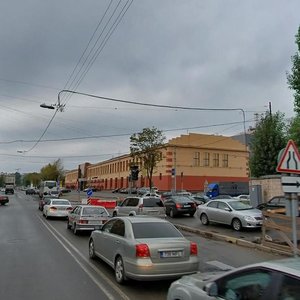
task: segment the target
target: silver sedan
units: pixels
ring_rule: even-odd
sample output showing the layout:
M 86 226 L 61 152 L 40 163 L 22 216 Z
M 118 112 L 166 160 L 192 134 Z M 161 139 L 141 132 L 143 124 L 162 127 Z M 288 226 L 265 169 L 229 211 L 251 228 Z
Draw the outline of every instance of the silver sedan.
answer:
M 263 219 L 261 211 L 242 201 L 233 199 L 216 199 L 218 200 L 213 200 L 203 205 L 199 205 L 197 208 L 197 215 L 200 219 L 203 225 L 207 225 L 212 222 L 230 225 L 234 228 L 233 229 L 238 231 L 244 228 L 261 228 Z
M 146 217 L 117 217 L 110 220 L 102 226 L 101 230 L 96 230 L 92 232 L 89 242 L 89 256 L 93 259 L 97 256 L 107 263 L 114 269 L 116 281 L 121 284 L 128 278 L 139 280 L 157 280 L 174 278 L 178 278 L 186 274 L 191 274 L 197 272 L 199 266 L 199 262 L 197 244 L 186 239 L 176 228 L 173 224 L 163 219 Z

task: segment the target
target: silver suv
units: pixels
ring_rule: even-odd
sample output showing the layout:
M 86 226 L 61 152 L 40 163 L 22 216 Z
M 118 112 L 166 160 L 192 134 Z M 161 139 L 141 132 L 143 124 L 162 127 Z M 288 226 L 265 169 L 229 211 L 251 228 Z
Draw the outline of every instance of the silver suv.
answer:
M 146 215 L 154 217 L 161 217 L 165 218 L 166 217 L 164 205 L 162 201 L 159 197 L 150 196 L 148 197 L 128 197 L 124 199 L 121 203 L 116 206 L 113 212 L 113 216 L 127 216 Z

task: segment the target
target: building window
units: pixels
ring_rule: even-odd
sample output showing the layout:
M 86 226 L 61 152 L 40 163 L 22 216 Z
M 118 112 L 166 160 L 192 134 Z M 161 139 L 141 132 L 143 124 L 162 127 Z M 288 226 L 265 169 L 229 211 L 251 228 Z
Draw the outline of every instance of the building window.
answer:
M 210 165 L 210 153 L 206 152 L 204 152 L 203 166 L 204 165 L 206 167 Z
M 194 166 L 199 167 L 200 165 L 200 152 L 195 152 L 194 155 Z
M 223 154 L 223 159 L 222 166 L 224 167 L 228 167 L 228 154 Z
M 213 156 L 213 166 L 215 167 L 219 167 L 219 154 L 218 153 L 214 153 Z

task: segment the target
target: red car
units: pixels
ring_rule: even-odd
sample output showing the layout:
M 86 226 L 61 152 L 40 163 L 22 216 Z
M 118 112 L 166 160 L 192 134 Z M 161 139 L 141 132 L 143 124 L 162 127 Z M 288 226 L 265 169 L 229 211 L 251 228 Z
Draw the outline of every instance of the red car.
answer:
M 4 205 L 9 202 L 9 198 L 6 196 L 0 196 L 0 204 L 3 205 Z

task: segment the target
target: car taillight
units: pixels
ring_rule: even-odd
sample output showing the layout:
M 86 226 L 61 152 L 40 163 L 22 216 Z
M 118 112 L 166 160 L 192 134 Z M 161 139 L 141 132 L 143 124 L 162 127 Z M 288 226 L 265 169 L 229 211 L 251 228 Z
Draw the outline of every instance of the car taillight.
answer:
M 140 204 L 138 207 L 139 212 L 140 211 L 143 211 L 143 204 Z
M 66 210 L 70 211 L 74 208 L 71 207 L 68 207 Z
M 50 210 L 57 210 L 57 208 L 52 206 L 51 205 Z
M 84 220 L 80 219 L 78 223 L 81 224 L 88 224 L 88 220 Z
M 176 208 L 181 208 L 183 206 L 181 204 L 177 203 L 176 204 Z
M 150 253 L 149 248 L 147 244 L 137 244 L 136 247 L 136 257 L 150 257 Z
M 198 250 L 197 243 L 193 242 L 191 242 L 190 245 L 190 255 L 198 255 Z

